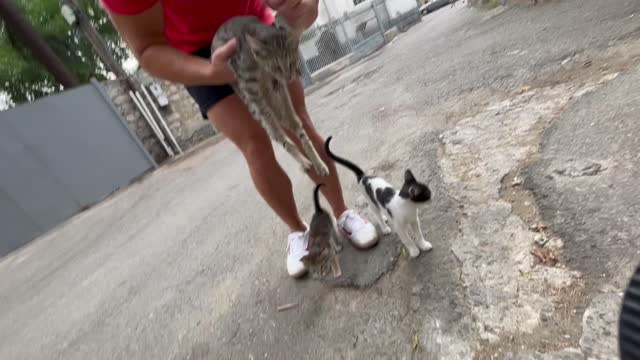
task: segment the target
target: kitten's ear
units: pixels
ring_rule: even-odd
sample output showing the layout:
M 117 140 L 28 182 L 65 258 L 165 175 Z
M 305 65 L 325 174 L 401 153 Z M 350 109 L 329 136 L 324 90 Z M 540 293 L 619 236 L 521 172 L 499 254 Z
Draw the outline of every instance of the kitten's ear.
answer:
M 417 182 L 413 174 L 410 169 L 408 169 L 405 171 L 404 178 L 405 183 L 413 183 Z
M 296 29 L 290 26 L 287 21 L 282 15 L 276 14 L 274 24 L 277 29 L 284 31 L 287 33 L 289 41 L 290 41 L 296 45 L 299 43 L 300 37 L 302 35 L 302 31 Z
M 276 13 L 274 21 L 274 26 L 279 29 L 283 30 L 287 30 L 289 29 L 289 25 L 287 21 L 280 13 Z

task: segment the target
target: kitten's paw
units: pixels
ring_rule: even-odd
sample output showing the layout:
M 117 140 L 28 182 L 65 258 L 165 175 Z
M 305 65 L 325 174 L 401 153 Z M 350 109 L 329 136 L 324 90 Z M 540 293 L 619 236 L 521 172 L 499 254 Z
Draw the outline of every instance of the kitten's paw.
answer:
M 420 253 L 419 249 L 415 248 L 411 248 L 413 249 L 409 249 L 409 254 L 410 258 L 415 258 L 419 256 L 420 254 Z
M 384 235 L 388 235 L 391 234 L 392 230 L 388 225 L 384 225 L 381 230 Z
M 433 247 L 431 243 L 423 239 L 424 240 L 418 241 L 418 243 L 417 244 L 420 249 L 421 250 L 426 252 L 432 250 Z
M 343 245 L 341 244 L 336 244 L 335 249 L 334 249 L 336 253 L 340 253 L 343 249 Z
M 299 160 L 301 165 L 304 172 L 307 173 L 313 168 L 313 164 L 308 160 L 304 158 Z
M 317 174 L 322 177 L 328 176 L 329 174 L 329 170 L 327 166 L 325 164 L 321 163 L 322 164 L 316 164 L 318 165 L 313 167 L 315 168 Z

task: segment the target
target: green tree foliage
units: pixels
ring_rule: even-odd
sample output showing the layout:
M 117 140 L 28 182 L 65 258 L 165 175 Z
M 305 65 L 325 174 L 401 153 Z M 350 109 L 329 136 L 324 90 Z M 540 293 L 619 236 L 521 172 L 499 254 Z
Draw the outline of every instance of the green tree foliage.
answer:
M 101 80 L 106 78 L 107 72 L 89 43 L 78 30 L 71 28 L 61 15 L 59 0 L 16 0 L 37 31 L 42 35 L 50 46 L 81 82 L 88 82 L 91 77 Z M 60 90 L 60 87 L 52 76 L 31 55 L 28 49 L 22 46 L 0 19 L 0 94 L 9 98 L 9 102 L 17 104 L 33 100 L 37 98 Z M 78 3 L 107 42 L 115 58 L 121 62 L 128 57 L 127 51 L 104 11 L 101 7 L 98 0 L 79 0 Z

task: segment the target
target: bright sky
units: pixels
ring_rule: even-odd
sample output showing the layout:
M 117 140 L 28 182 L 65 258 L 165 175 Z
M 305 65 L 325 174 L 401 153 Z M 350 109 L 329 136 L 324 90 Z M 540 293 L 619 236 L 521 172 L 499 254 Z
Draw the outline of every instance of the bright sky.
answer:
M 8 108 L 7 99 L 7 95 L 4 93 L 0 93 L 0 111 L 5 110 Z
M 121 64 L 123 68 L 129 75 L 133 73 L 138 70 L 139 65 L 136 59 L 132 56 L 131 56 Z M 6 110 L 9 106 L 9 99 L 6 93 L 0 91 L 0 111 Z
M 137 61 L 134 57 L 131 56 L 121 64 L 123 68 L 128 74 L 132 74 L 133 73 L 137 70 L 139 65 Z

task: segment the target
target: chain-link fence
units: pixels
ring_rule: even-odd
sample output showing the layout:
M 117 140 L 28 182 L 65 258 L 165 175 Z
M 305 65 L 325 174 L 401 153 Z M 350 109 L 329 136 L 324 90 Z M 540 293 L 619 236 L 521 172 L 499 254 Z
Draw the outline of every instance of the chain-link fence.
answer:
M 384 45 L 384 33 L 385 29 L 379 18 L 383 16 L 389 17 L 382 1 L 382 7 L 375 6 L 373 0 L 370 6 L 346 15 L 343 19 L 345 27 L 348 29 L 349 38 L 352 45 L 353 52 L 362 57 L 367 55 Z M 377 10 L 382 12 L 386 15 L 378 15 Z
M 300 48 L 303 58 L 307 65 L 309 71 L 313 73 L 347 55 L 352 52 L 351 42 L 348 37 L 342 20 L 338 19 L 322 25 L 318 27 L 311 28 L 304 33 L 301 38 Z
M 395 26 L 397 21 L 391 19 L 384 0 L 371 0 L 365 5 L 361 5 L 354 11 L 345 14 L 339 18 L 332 19 L 309 29 L 303 33 L 300 44 L 301 60 L 301 67 L 305 85 L 311 84 L 321 71 L 330 65 L 335 64 L 334 68 L 342 68 L 374 52 L 385 44 L 385 32 Z M 415 11 L 411 11 L 408 15 L 420 17 L 417 5 Z

